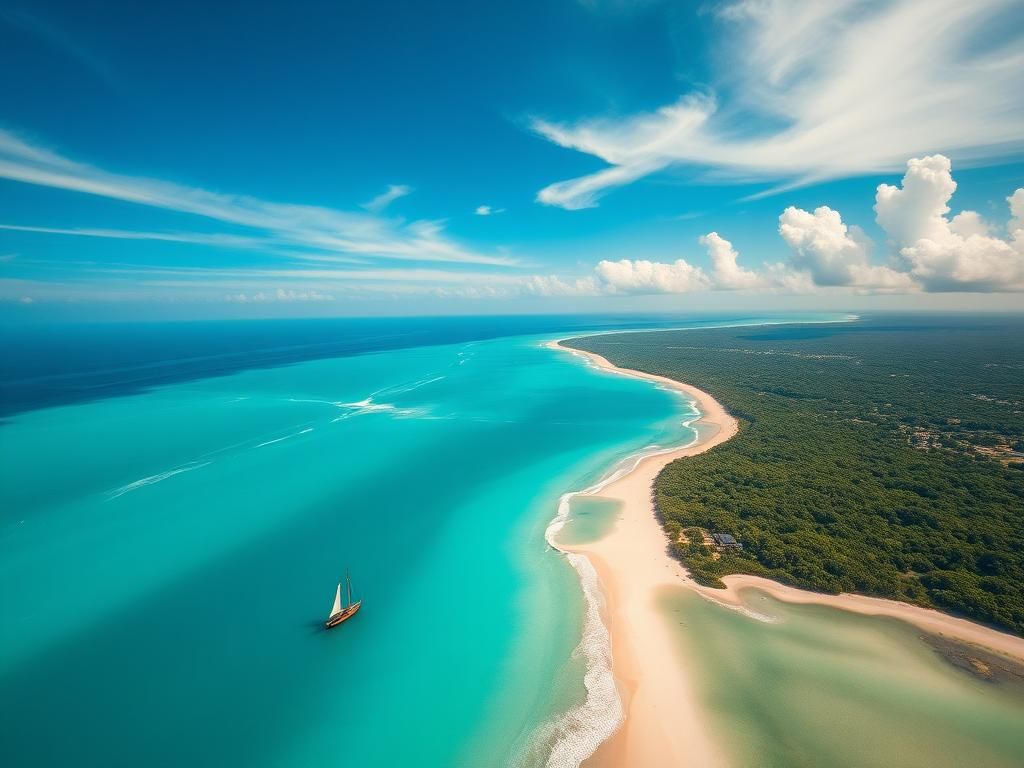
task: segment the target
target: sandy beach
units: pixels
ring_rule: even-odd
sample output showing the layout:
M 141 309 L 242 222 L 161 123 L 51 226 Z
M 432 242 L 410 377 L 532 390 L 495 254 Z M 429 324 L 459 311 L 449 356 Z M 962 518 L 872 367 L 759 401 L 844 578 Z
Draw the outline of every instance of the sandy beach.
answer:
M 623 701 L 625 720 L 620 729 L 585 764 L 589 768 L 627 765 L 633 767 L 679 765 L 721 766 L 726 764 L 706 724 L 676 641 L 655 602 L 660 587 L 691 583 L 682 565 L 668 555 L 666 538 L 654 514 L 650 493 L 655 478 L 668 462 L 700 453 L 734 436 L 739 424 L 717 402 L 703 391 L 664 377 L 617 369 L 603 357 L 551 344 L 586 358 L 599 367 L 646 379 L 681 392 L 696 402 L 702 418 L 692 426 L 698 427 L 699 439 L 690 446 L 645 458 L 630 473 L 602 489 L 599 496 L 621 503 L 620 515 L 611 533 L 596 542 L 566 548 L 586 555 L 599 575 L 606 600 L 606 619 L 612 639 L 614 673 Z
M 605 615 L 612 641 L 614 674 L 623 702 L 625 717 L 622 727 L 583 764 L 589 768 L 627 765 L 632 768 L 673 765 L 724 766 L 725 754 L 717 747 L 693 685 L 694 671 L 689 668 L 670 626 L 655 603 L 660 590 L 667 586 L 687 587 L 710 599 L 729 605 L 740 605 L 742 590 L 755 587 L 785 602 L 825 605 L 862 614 L 893 617 L 907 622 L 922 630 L 1024 660 L 1024 639 L 934 611 L 894 601 L 848 594 L 830 595 L 801 590 L 757 577 L 738 575 L 725 577 L 726 589 L 703 588 L 690 579 L 684 567 L 669 554 L 667 538 L 656 518 L 652 498 L 653 482 L 662 469 L 673 460 L 702 453 L 731 438 L 738 430 L 738 422 L 709 393 L 665 377 L 619 368 L 601 356 L 572 349 L 552 341 L 549 346 L 573 353 L 606 370 L 648 380 L 677 391 L 694 401 L 702 417 L 693 424 L 699 434 L 694 444 L 644 458 L 632 472 L 603 488 L 598 496 L 620 502 L 621 508 L 613 529 L 597 542 L 561 548 L 584 554 L 597 570 L 606 601 Z

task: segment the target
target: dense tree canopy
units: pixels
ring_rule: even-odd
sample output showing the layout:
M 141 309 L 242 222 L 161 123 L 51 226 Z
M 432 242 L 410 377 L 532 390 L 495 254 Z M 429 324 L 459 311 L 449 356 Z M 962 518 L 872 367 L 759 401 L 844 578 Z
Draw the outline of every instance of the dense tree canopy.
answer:
M 707 390 L 741 420 L 740 434 L 710 452 L 670 464 L 655 482 L 658 509 L 680 555 L 699 581 L 714 584 L 727 573 L 746 572 L 819 591 L 848 591 L 894 598 L 942 609 L 1024 634 L 1024 466 L 1018 454 L 1024 441 L 1024 320 L 1004 317 L 963 318 L 880 317 L 842 325 L 786 326 L 632 333 L 576 339 L 569 344 L 604 355 L 617 365 L 672 377 Z M 734 534 L 745 549 L 716 556 L 692 531 L 678 539 L 679 530 L 696 528 Z

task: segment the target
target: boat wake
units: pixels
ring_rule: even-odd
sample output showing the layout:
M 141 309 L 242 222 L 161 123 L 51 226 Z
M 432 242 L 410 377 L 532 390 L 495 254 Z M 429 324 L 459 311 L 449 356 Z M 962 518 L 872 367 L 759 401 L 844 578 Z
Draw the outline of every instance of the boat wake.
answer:
M 414 418 L 427 416 L 427 410 L 419 408 L 400 407 L 392 403 L 378 402 L 374 399 L 381 394 L 390 396 L 406 394 L 433 383 L 443 380 L 447 376 L 440 375 L 379 389 L 373 392 L 362 400 L 351 402 L 335 402 L 331 404 L 347 411 L 333 421 L 345 420 L 354 416 L 372 413 L 388 413 L 399 417 Z
M 253 448 L 259 448 L 278 443 L 289 439 L 295 437 L 312 432 L 315 429 L 312 427 L 307 427 L 297 432 L 279 437 L 263 441 L 253 446 Z
M 336 406 L 347 411 L 332 421 L 342 421 L 356 416 L 374 413 L 384 413 L 393 415 L 398 417 L 413 418 L 424 416 L 427 412 L 421 408 L 402 408 L 390 403 L 378 403 L 373 401 L 371 396 L 361 401 L 346 403 L 335 403 Z
M 173 469 L 146 477 L 135 481 L 108 492 L 108 499 L 115 499 L 125 494 L 162 481 L 174 476 L 196 469 L 207 466 L 212 462 L 207 461 L 203 462 L 192 462 Z

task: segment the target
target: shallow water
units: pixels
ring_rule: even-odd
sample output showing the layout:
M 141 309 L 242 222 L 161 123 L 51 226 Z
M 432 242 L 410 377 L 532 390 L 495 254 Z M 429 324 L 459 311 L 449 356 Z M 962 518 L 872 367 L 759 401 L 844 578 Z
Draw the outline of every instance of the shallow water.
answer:
M 604 537 L 613 528 L 622 506 L 618 501 L 597 496 L 574 496 L 570 502 L 570 515 L 565 525 L 558 533 L 557 539 L 560 544 L 571 546 L 594 542 Z
M 1024 765 L 1024 685 L 986 682 L 950 664 L 923 641 L 915 628 L 896 619 L 863 616 L 823 606 L 785 604 L 754 588 L 742 591 L 747 613 L 720 606 L 684 589 L 667 589 L 661 596 L 662 610 L 679 638 L 681 659 L 692 669 L 715 736 L 733 766 L 793 768 L 820 766 L 927 768 L 1008 768 Z

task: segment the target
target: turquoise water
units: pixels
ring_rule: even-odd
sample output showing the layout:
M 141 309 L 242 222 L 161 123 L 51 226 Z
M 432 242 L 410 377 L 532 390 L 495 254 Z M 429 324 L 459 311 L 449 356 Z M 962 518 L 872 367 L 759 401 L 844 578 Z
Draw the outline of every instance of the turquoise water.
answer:
M 582 659 L 572 651 L 579 642 L 583 610 L 578 578 L 562 556 L 544 545 L 544 530 L 563 492 L 592 484 L 618 460 L 649 445 L 684 441 L 678 396 L 635 380 L 596 372 L 564 353 L 538 347 L 538 338 L 520 337 L 323 359 L 176 383 L 137 393 L 17 413 L 0 424 L 0 683 L 4 703 L 0 729 L 5 764 L 104 766 L 495 765 L 544 759 L 530 739 L 536 728 L 582 700 Z M 321 630 L 337 580 L 348 566 L 364 608 L 356 618 L 330 633 Z
M 558 543 L 570 546 L 589 543 L 599 540 L 612 530 L 622 506 L 618 501 L 597 496 L 575 496 L 570 503 L 570 515 L 564 527 L 558 532 L 557 539 Z

